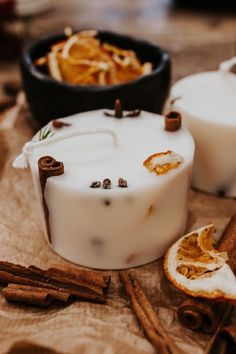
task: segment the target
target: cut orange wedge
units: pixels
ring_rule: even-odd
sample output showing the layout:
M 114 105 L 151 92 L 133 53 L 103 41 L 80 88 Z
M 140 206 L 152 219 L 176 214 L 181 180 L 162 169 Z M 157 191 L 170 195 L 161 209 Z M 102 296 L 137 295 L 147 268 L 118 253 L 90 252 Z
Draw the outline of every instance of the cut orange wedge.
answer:
M 167 277 L 177 288 L 194 297 L 200 297 L 210 299 L 224 299 L 236 301 L 236 279 L 231 269 L 227 263 L 228 258 L 226 252 L 221 252 L 213 247 L 213 235 L 215 231 L 215 226 L 212 224 L 203 227 L 182 237 L 167 250 L 164 261 L 164 270 Z

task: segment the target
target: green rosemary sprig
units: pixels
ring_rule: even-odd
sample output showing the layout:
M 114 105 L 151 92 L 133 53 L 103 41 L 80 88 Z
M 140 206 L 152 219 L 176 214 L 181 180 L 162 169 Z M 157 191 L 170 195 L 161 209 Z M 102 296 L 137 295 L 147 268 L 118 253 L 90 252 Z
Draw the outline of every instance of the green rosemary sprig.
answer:
M 46 128 L 48 127 L 45 128 L 40 130 L 39 135 L 39 141 L 44 140 L 48 138 L 53 136 L 55 132 L 50 128 Z

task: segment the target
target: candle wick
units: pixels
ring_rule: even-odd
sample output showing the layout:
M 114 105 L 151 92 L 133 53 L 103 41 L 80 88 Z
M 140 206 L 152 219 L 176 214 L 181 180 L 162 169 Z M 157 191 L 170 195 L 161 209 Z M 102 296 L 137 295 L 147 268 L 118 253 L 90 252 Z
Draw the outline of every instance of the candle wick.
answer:
M 63 135 L 59 135 L 55 136 L 55 135 L 45 140 L 35 141 L 37 142 L 31 141 L 27 142 L 24 146 L 22 152 L 22 154 L 17 157 L 13 163 L 13 167 L 16 168 L 27 168 L 28 164 L 28 160 L 34 149 L 35 148 L 47 145 L 67 139 L 72 138 L 78 136 L 94 134 L 108 134 L 113 138 L 113 142 L 115 147 L 118 147 L 117 135 L 116 134 L 113 130 L 109 129 L 87 129 L 85 130 L 80 130 L 76 132 L 68 132 Z

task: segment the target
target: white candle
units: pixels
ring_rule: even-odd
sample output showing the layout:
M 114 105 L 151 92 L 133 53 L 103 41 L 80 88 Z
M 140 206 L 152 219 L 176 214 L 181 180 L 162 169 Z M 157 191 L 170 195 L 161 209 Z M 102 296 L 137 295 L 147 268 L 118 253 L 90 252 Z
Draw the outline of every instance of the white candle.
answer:
M 38 160 L 41 156 L 49 155 L 64 164 L 64 171 L 62 175 L 48 178 L 43 192 L 48 210 L 52 249 L 67 259 L 81 265 L 103 269 L 117 269 L 140 265 L 154 260 L 162 255 L 170 244 L 184 232 L 187 215 L 187 200 L 194 150 L 193 138 L 184 127 L 175 132 L 164 131 L 164 117 L 143 111 L 138 117 L 120 119 L 104 116 L 104 109 L 75 115 L 62 120 L 72 125 L 55 130 L 55 135 L 44 140 L 31 150 L 29 160 L 35 186 L 43 217 L 42 192 L 39 181 Z M 163 174 L 157 174 L 148 170 L 142 163 L 152 154 L 164 152 L 173 151 L 155 158 L 154 162 L 163 164 L 173 161 L 176 167 Z M 111 180 L 111 189 L 91 188 L 92 182 L 101 181 L 107 178 Z M 119 177 L 127 180 L 127 188 L 118 187 Z M 82 134 L 66 139 L 65 135 Z M 38 133 L 33 140 L 38 140 Z M 53 127 L 51 123 L 47 127 Z
M 221 64 L 219 70 L 192 75 L 181 80 L 174 84 L 171 90 L 170 97 L 166 106 L 165 110 L 175 110 L 181 113 L 185 124 L 191 132 L 194 138 L 196 145 L 196 153 L 193 174 L 193 186 L 201 190 L 216 194 L 236 197 L 236 160 L 234 155 L 236 150 L 236 74 L 229 70 L 235 65 L 236 70 L 236 57 Z

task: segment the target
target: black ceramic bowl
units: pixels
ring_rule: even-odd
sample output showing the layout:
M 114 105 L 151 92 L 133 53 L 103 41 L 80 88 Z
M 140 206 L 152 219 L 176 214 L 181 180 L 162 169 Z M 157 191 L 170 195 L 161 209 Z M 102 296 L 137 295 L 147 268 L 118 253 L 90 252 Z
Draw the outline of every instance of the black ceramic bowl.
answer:
M 76 85 L 57 81 L 41 71 L 34 64 L 35 59 L 44 55 L 49 49 L 50 45 L 64 38 L 64 34 L 55 35 L 36 41 L 25 50 L 22 57 L 21 68 L 23 82 L 26 94 L 32 113 L 40 123 L 42 125 L 52 119 L 69 115 L 80 112 L 103 108 L 113 108 L 114 100 L 118 98 L 121 100 L 124 109 L 129 110 L 136 109 L 140 109 L 156 113 L 160 113 L 169 90 L 170 80 L 170 61 L 168 53 L 158 46 L 144 41 L 135 39 L 128 36 L 105 31 L 99 31 L 98 34 L 99 39 L 115 45 L 123 49 L 133 49 L 142 62 L 148 61 L 153 63 L 154 69 L 149 75 L 142 76 L 135 80 L 122 84 L 102 86 L 83 85 Z

